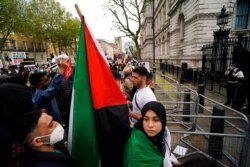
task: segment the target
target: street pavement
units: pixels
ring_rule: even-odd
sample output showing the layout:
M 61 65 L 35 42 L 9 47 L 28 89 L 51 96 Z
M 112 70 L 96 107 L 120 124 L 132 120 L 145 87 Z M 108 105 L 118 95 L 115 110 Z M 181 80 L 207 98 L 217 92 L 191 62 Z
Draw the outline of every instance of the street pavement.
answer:
M 235 149 L 234 145 L 237 148 L 241 148 L 243 140 L 239 140 L 239 138 L 236 138 L 232 137 L 234 135 L 241 134 L 242 134 L 242 131 L 238 131 L 238 129 L 242 129 L 244 133 L 244 131 L 247 125 L 245 121 L 238 119 L 240 117 L 244 119 L 249 119 L 249 115 L 247 115 L 248 118 L 244 118 L 237 113 L 236 113 L 231 109 L 231 106 L 226 106 L 230 108 L 225 108 L 225 116 L 229 116 L 237 118 L 235 119 L 225 119 L 225 122 L 224 133 L 229 135 L 230 137 L 224 137 L 224 149 L 229 150 L 229 151 L 233 157 L 238 157 L 240 153 L 240 149 Z M 214 101 L 207 100 L 206 98 L 205 103 L 205 108 L 211 111 L 212 111 L 213 110 L 213 106 L 218 105 L 227 107 L 223 105 L 226 100 L 226 88 L 221 88 L 220 94 L 218 91 L 216 93 L 217 88 L 215 86 L 214 90 L 216 91 L 210 91 L 212 90 L 205 89 L 205 96 L 208 98 L 212 99 Z M 205 130 L 205 132 L 210 132 L 211 123 L 211 119 L 207 118 L 203 119 L 197 119 L 197 123 L 201 128 Z M 161 80 L 161 84 L 163 79 L 164 80 L 166 81 L 166 85 L 169 80 L 169 79 L 164 78 L 162 72 L 157 70 L 155 78 L 156 84 L 156 90 L 168 89 L 168 87 L 160 86 L 159 81 L 159 77 Z M 206 148 L 207 148 L 207 142 L 202 141 L 197 139 L 197 137 L 193 138 L 190 142 L 195 140 L 197 142 L 193 142 L 199 145 L 197 147 L 205 152 L 207 151 L 206 149 L 202 149 L 202 146 Z M 194 86 L 194 84 L 192 83 L 184 83 L 183 85 L 186 87 L 195 91 L 198 91 L 198 86 Z M 157 97 L 159 101 L 172 99 L 170 98 L 172 97 L 167 97 L 167 94 L 158 96 Z M 225 156 L 223 156 L 222 161 L 227 166 L 233 166 L 230 162 L 226 160 Z M 173 137 L 173 143 L 180 144 L 179 141 L 180 139 L 175 138 L 176 133 L 172 133 Z M 178 81 L 178 79 L 174 76 L 168 73 L 165 74 L 168 78 Z M 202 116 L 211 115 L 211 112 L 210 113 L 205 110 L 200 114 L 204 115 Z M 168 123 L 168 127 L 172 130 L 172 125 Z M 250 150 L 248 150 L 248 160 L 250 157 Z M 250 161 L 248 161 L 246 166 L 250 166 Z M 232 126 L 231 125 L 237 126 L 236 127 L 236 128 Z M 233 135 L 232 136 L 230 136 L 231 133 Z M 183 113 L 179 113 L 177 114 L 181 114 Z
M 220 103 L 224 104 L 226 100 L 226 90 L 225 88 L 221 88 L 221 92 L 220 93 L 206 89 L 205 90 L 205 96 L 207 96 L 207 97 L 212 99 Z M 183 86 L 184 85 L 193 90 L 198 91 L 198 85 L 196 85 L 195 87 L 193 83 L 185 82 L 184 82 Z M 179 82 L 179 80 L 176 76 L 169 73 L 166 73 L 164 74 L 175 80 Z M 156 75 L 162 75 L 162 72 L 157 70 Z
M 220 92 L 218 85 L 214 85 L 214 87 L 213 91 L 211 91 L 210 86 L 210 84 L 207 84 L 204 95 L 209 98 L 212 99 L 218 103 L 222 104 L 223 106 L 226 101 L 226 88 L 224 87 L 220 87 Z M 165 75 L 169 77 L 174 80 L 178 81 L 179 83 L 179 79 L 176 76 L 169 73 L 161 74 L 163 73 L 159 70 L 155 72 L 157 76 L 161 76 Z M 198 92 L 198 85 L 194 85 L 193 83 L 187 82 L 184 81 L 184 86 L 189 88 L 197 92 Z M 211 105 L 215 104 L 213 103 L 209 103 L 209 101 L 206 101 L 205 105 L 208 106 L 212 107 Z M 232 103 L 227 107 L 232 107 Z M 246 115 L 248 118 L 249 120 L 250 116 L 250 115 Z

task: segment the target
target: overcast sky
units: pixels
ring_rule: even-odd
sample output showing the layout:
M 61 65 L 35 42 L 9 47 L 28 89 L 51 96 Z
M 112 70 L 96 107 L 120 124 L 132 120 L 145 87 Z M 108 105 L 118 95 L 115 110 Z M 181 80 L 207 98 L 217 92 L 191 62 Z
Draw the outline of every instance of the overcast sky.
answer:
M 57 1 L 69 12 L 73 14 L 73 16 L 74 16 L 78 17 L 77 13 L 75 9 L 74 4 L 78 4 L 79 7 L 85 17 L 86 20 L 91 30 L 95 37 L 96 38 L 100 39 L 104 39 L 110 42 L 114 42 L 114 37 L 119 35 L 115 29 L 114 29 L 112 21 L 110 17 L 104 16 L 105 13 L 103 9 L 102 4 L 106 2 L 108 0 L 55 0 Z

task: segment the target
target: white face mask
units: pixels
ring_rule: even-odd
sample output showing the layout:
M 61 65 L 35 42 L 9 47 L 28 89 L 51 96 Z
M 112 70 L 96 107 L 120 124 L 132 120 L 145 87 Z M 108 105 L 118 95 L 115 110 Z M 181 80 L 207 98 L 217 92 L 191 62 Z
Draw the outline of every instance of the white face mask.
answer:
M 63 140 L 64 136 L 64 130 L 63 128 L 59 123 L 56 128 L 53 130 L 51 134 L 37 137 L 35 139 L 43 138 L 46 137 L 50 136 L 50 142 L 48 143 L 43 143 L 46 144 L 54 145 L 54 144 L 59 142 Z

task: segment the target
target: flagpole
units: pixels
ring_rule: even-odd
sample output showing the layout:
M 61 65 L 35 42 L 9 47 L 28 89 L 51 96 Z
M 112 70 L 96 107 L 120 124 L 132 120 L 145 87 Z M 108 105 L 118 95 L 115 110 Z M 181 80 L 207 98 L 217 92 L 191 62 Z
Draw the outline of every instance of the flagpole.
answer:
M 77 12 L 81 20 L 82 15 L 83 16 L 81 11 L 78 5 L 79 4 L 76 4 L 74 5 Z

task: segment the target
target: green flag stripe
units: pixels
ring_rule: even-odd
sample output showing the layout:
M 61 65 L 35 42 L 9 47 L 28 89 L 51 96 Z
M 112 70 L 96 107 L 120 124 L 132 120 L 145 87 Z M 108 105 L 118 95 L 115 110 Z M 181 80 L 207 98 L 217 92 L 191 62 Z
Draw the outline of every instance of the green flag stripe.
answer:
M 81 24 L 80 33 L 80 37 L 77 57 L 74 78 L 74 92 L 73 121 L 72 146 L 72 154 L 76 159 L 77 167 L 97 167 L 99 163 L 99 156 L 97 142 L 93 108 L 91 94 L 89 78 L 88 69 L 86 50 L 85 43 L 84 28 Z

